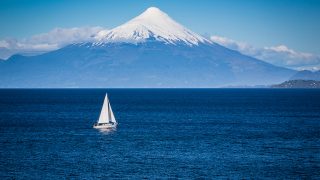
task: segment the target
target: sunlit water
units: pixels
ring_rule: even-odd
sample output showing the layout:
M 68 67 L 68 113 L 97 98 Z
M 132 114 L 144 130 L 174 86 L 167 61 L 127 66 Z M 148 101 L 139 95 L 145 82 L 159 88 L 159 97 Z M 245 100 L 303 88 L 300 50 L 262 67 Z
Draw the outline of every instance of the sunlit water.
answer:
M 320 178 L 320 90 L 245 89 L 113 89 L 109 90 L 97 89 L 85 89 L 79 90 L 61 89 L 59 90 L 0 90 L 0 179 L 57 179 L 65 177 L 79 179 L 102 178 L 108 179 L 113 178 L 189 178 L 277 178 L 283 179 L 294 178 Z M 99 116 L 105 93 L 108 92 L 113 111 L 119 124 L 117 128 L 112 130 L 99 130 L 91 128 Z

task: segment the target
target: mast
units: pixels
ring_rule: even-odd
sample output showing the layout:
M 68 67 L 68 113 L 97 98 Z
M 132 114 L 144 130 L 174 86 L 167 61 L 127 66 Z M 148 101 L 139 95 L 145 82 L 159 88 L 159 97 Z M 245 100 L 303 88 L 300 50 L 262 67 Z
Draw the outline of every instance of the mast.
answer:
M 108 123 L 112 122 L 110 121 L 111 119 L 111 115 L 110 111 L 111 105 L 110 107 L 110 102 L 108 100 L 108 118 L 109 122 Z

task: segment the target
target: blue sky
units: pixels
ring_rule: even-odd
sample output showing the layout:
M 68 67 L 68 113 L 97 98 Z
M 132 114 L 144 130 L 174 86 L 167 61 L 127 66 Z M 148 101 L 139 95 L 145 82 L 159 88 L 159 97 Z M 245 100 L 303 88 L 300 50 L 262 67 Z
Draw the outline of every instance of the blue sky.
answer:
M 148 7 L 153 6 L 158 7 L 179 22 L 196 32 L 202 34 L 213 34 L 232 38 L 240 41 L 244 41 L 256 46 L 271 46 L 277 44 L 284 44 L 298 50 L 320 54 L 320 1 L 314 0 L 270 0 L 266 1 L 258 0 L 188 0 L 184 1 L 180 0 L 163 0 L 159 1 L 149 0 L 58 0 L 51 1 L 32 0 L 0 0 L 0 20 L 1 26 L 0 37 L 1 39 L 9 37 L 19 38 L 26 37 L 36 34 L 46 32 L 56 27 L 63 27 L 102 26 L 108 28 L 114 27 L 121 24 L 142 12 Z

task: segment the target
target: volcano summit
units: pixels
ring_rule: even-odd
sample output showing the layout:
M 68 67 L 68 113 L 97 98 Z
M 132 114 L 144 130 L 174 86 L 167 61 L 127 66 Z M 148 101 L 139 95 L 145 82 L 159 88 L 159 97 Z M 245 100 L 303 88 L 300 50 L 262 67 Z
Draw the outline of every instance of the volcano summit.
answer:
M 173 44 L 184 43 L 190 45 L 197 45 L 200 43 L 210 42 L 209 41 L 179 24 L 173 20 L 166 14 L 159 9 L 155 7 L 150 7 L 143 13 L 130 21 L 107 32 L 103 31 L 99 33 L 97 37 L 99 41 L 110 42 L 117 42 L 121 41 L 128 42 L 143 42 L 149 39 L 153 39 L 160 42 L 164 42 L 168 44 Z

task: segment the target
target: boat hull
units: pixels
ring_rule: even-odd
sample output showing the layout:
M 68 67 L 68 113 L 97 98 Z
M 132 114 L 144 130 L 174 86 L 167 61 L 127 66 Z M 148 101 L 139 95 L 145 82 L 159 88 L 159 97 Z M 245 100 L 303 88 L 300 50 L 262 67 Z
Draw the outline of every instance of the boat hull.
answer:
M 117 127 L 116 126 L 116 124 L 95 124 L 93 127 L 93 128 L 98 129 L 109 129 Z

